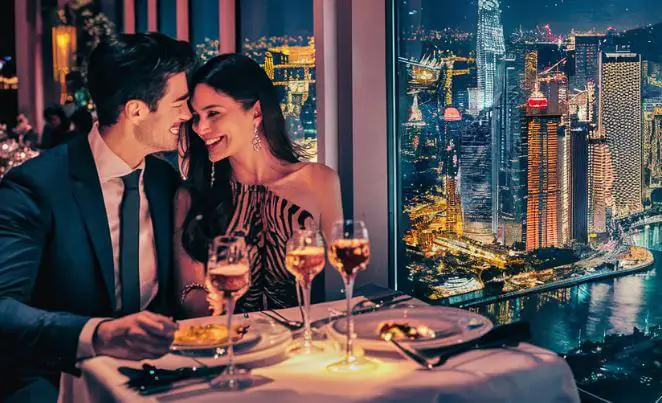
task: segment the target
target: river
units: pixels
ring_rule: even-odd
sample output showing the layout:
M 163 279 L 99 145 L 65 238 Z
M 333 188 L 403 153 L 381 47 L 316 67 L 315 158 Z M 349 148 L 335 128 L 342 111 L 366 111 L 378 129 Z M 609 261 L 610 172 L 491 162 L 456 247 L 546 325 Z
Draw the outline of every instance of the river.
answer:
M 479 312 L 491 318 L 496 323 L 505 323 L 516 320 L 526 320 L 531 323 L 534 343 L 558 352 L 564 352 L 577 346 L 580 340 L 601 340 L 605 334 L 616 333 L 631 333 L 634 326 L 644 329 L 649 324 L 662 324 L 662 222 L 652 225 L 633 236 L 633 241 L 636 245 L 645 247 L 651 250 L 655 258 L 654 267 L 647 271 L 637 274 L 597 281 L 502 301 L 478 307 Z

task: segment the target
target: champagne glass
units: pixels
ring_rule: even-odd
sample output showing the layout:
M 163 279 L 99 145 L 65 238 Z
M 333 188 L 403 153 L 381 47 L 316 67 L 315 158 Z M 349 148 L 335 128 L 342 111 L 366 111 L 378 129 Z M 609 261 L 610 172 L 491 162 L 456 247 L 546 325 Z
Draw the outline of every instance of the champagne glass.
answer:
M 211 242 L 207 267 L 206 282 L 209 291 L 225 301 L 226 309 L 228 334 L 227 349 L 228 363 L 224 372 L 213 382 L 216 387 L 227 390 L 235 390 L 243 386 L 248 386 L 252 382 L 245 376 L 238 376 L 239 372 L 234 365 L 234 333 L 232 329 L 233 313 L 236 301 L 248 291 L 251 281 L 251 274 L 248 260 L 246 243 L 244 237 L 223 235 L 215 238 Z M 216 358 L 222 353 L 222 348 L 218 348 Z
M 344 359 L 328 366 L 329 371 L 343 373 L 368 371 L 376 368 L 376 364 L 372 361 L 363 357 L 356 357 L 353 353 L 354 319 L 352 314 L 351 303 L 354 281 L 358 273 L 366 269 L 370 259 L 370 247 L 367 228 L 361 220 L 342 220 L 334 223 L 329 248 L 329 260 L 334 267 L 341 275 L 345 284 L 347 308 L 347 335 Z
M 311 288 L 313 279 L 323 270 L 326 260 L 324 239 L 321 233 L 316 230 L 304 229 L 295 230 L 286 245 L 286 255 L 285 264 L 288 271 L 294 275 L 301 290 L 303 302 L 304 330 L 302 343 L 289 351 L 294 354 L 309 354 L 324 350 L 312 344 L 312 333 L 310 325 L 310 308 Z

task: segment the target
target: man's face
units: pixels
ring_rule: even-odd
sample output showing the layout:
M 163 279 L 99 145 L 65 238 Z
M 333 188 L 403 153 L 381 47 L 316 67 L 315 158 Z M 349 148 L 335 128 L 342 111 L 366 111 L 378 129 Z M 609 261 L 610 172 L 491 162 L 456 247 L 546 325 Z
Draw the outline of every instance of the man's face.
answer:
M 59 128 L 62 123 L 60 117 L 57 115 L 50 115 L 47 121 L 48 126 L 53 129 Z
M 136 137 L 139 142 L 154 152 L 175 150 L 177 147 L 179 131 L 181 124 L 191 119 L 191 113 L 188 107 L 188 87 L 185 73 L 179 73 L 170 77 L 167 82 L 165 94 L 158 103 L 156 110 L 149 113 L 148 117 L 141 122 L 136 129 Z

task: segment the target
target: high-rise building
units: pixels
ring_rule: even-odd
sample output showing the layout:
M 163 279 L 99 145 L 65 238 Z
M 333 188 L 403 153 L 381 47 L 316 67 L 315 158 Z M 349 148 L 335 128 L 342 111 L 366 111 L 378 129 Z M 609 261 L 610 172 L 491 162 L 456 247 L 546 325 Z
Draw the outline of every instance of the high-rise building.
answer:
M 575 62 L 574 77 L 571 78 L 571 84 L 574 89 L 582 90 L 586 89 L 589 83 L 595 87 L 598 85 L 599 73 L 600 43 L 605 36 L 597 34 L 578 34 L 574 36 L 575 48 Z M 597 123 L 597 114 L 592 114 L 591 119 L 591 123 Z M 597 109 L 597 98 L 594 97 L 592 104 L 593 108 Z
M 643 159 L 642 152 L 642 122 L 641 89 L 642 84 L 641 57 L 638 53 L 615 51 L 600 54 L 599 132 L 604 134 L 610 149 L 613 163 L 615 179 L 614 190 L 614 215 L 619 218 L 642 210 L 642 184 L 643 176 L 642 163 Z
M 653 112 L 644 112 L 644 162 L 645 184 L 649 189 L 662 187 L 662 105 L 654 107 Z
M 558 46 L 554 45 L 550 50 L 548 44 L 542 44 L 538 50 L 538 56 L 544 55 L 545 60 L 543 65 L 544 69 L 539 75 L 537 80 L 540 90 L 548 101 L 546 114 L 559 114 L 561 118 L 559 129 L 557 170 L 559 177 L 558 181 L 559 191 L 558 217 L 559 239 L 559 244 L 567 244 L 571 238 L 572 219 L 570 193 L 571 195 L 571 175 L 570 171 L 571 149 L 571 138 L 569 130 L 568 80 L 566 74 L 561 69 L 563 62 L 559 59 Z
M 518 223 L 520 232 L 523 216 L 523 195 L 520 194 L 519 159 L 521 152 L 521 111 L 519 107 L 524 101 L 522 91 L 520 87 L 520 74 L 517 69 L 517 61 L 515 53 L 507 55 L 498 62 L 497 79 L 495 90 L 495 104 L 493 109 L 492 132 L 492 231 L 497 234 L 497 240 L 505 244 L 506 240 L 505 234 L 513 232 L 505 229 Z M 520 235 L 517 240 L 521 241 Z
M 420 157 L 423 146 L 424 138 L 424 129 L 426 125 L 421 111 L 418 105 L 418 95 L 415 93 L 409 112 L 409 116 L 407 122 L 403 123 L 401 128 L 400 151 L 402 159 L 403 180 L 402 178 L 404 196 L 409 199 L 423 193 L 427 185 L 423 173 L 418 174 L 419 169 L 423 169 L 427 168 L 428 162 L 424 161 Z
M 526 94 L 531 94 L 532 90 L 533 91 L 537 81 L 538 63 L 538 53 L 535 44 L 527 43 L 524 47 L 524 60 L 523 83 L 523 89 Z
M 478 116 L 480 104 L 481 96 L 478 87 L 467 87 L 468 108 L 467 113 L 475 117 Z
M 581 243 L 587 243 L 588 239 L 588 224 L 589 220 L 588 207 L 589 202 L 588 197 L 589 192 L 588 179 L 589 162 L 588 135 L 589 127 L 587 123 L 581 123 L 573 120 L 571 132 L 571 211 L 572 215 L 571 226 L 571 239 Z
M 479 111 L 492 106 L 494 102 L 494 82 L 497 66 L 497 61 L 505 52 L 503 29 L 501 22 L 501 14 L 499 0 L 478 0 L 477 46 L 477 73 L 479 96 L 478 107 Z
M 460 183 L 464 222 L 474 222 L 491 223 L 492 212 L 491 181 L 491 153 L 490 141 L 491 137 L 489 115 L 482 111 L 480 117 L 469 126 L 462 131 L 460 149 Z
M 557 219 L 558 217 L 559 244 L 564 245 L 570 243 L 572 232 L 572 220 L 573 218 L 571 209 L 572 175 L 571 168 L 572 146 L 571 137 L 567 126 L 561 125 L 558 129 L 558 147 L 557 158 L 558 188 L 559 199 L 558 197 L 558 208 Z
M 611 210 L 613 205 L 613 186 L 614 182 L 611 153 L 605 137 L 606 136 L 599 134 L 589 136 L 589 178 L 588 182 L 589 186 L 589 205 L 588 210 L 589 220 L 588 222 L 590 234 L 599 234 L 606 233 L 607 229 L 607 224 L 608 210 Z
M 558 143 L 561 115 L 547 112 L 548 102 L 537 86 L 527 102 L 522 128 L 523 144 L 526 140 L 526 218 L 523 224 L 523 236 L 527 252 L 535 249 L 560 245 L 560 237 L 558 213 L 559 209 Z

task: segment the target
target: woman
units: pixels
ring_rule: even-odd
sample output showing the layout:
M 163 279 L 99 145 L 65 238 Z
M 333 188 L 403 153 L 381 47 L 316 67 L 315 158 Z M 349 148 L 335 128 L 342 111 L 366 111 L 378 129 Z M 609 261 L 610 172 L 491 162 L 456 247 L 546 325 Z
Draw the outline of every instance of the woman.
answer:
M 204 282 L 208 243 L 214 236 L 240 231 L 246 234 L 252 271 L 252 286 L 238 304 L 238 309 L 244 311 L 289 307 L 297 304 L 295 280 L 284 268 L 285 244 L 295 229 L 317 227 L 328 237 L 333 222 L 342 218 L 338 173 L 324 165 L 302 161 L 303 153 L 290 140 L 285 130 L 285 123 L 274 86 L 262 68 L 248 57 L 236 54 L 226 54 L 211 59 L 194 74 L 191 81 L 192 97 L 190 102 L 193 118 L 183 132 L 183 170 L 188 178 L 186 185 L 178 192 L 175 210 L 177 269 L 178 296 L 184 316 L 200 316 L 210 314 Z M 313 294 L 319 297 L 323 291 L 322 276 L 318 276 L 317 284 L 313 285 Z

